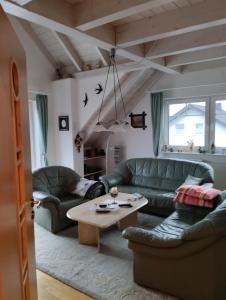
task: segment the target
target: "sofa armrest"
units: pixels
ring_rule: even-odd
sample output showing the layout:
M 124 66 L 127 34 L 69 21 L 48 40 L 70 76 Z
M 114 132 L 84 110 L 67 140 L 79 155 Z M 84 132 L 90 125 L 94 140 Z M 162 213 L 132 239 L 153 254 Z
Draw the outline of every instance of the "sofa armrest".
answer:
M 111 187 L 123 184 L 123 177 L 118 174 L 111 174 L 113 175 L 104 176 L 100 176 L 100 181 L 104 184 L 106 192 L 107 193 Z
M 170 238 L 167 236 L 165 237 L 161 237 L 156 234 L 155 234 L 149 230 L 144 229 L 136 227 L 128 227 L 122 232 L 123 237 L 133 242 L 137 243 L 142 244 L 156 248 L 173 248 L 178 246 L 182 244 L 184 242 L 180 239 L 172 238 Z
M 87 191 L 84 197 L 86 199 L 92 200 L 93 199 L 101 196 L 104 195 L 104 184 L 101 182 L 97 182 L 93 184 Z
M 33 192 L 33 199 L 40 202 L 40 205 L 38 206 L 48 207 L 49 204 L 53 204 L 57 206 L 61 205 L 60 204 L 60 199 L 52 195 L 46 193 L 44 192 L 37 191 Z

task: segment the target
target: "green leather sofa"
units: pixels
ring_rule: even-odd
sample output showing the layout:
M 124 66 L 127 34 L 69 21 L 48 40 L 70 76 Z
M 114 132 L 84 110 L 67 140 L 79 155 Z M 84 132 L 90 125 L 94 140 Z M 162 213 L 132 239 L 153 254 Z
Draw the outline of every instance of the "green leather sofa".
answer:
M 204 209 L 191 207 L 186 205 L 177 207 L 176 211 L 155 228 L 150 230 L 136 227 L 130 227 L 124 230 L 123 237 L 129 240 L 129 247 L 133 250 L 134 256 L 134 278 L 135 282 L 143 286 L 158 290 L 177 297 L 180 299 L 193 300 L 222 300 L 226 299 L 226 261 L 225 257 L 226 249 L 226 191 L 224 191 L 219 200 L 219 204 L 211 213 Z
M 184 182 L 188 175 L 200 178 L 203 178 L 202 184 L 213 184 L 213 168 L 207 164 L 200 162 L 181 160 L 150 158 L 134 158 L 122 162 L 118 164 L 111 175 L 107 176 L 101 176 L 100 179 L 105 186 L 106 192 L 108 192 L 111 186 L 117 186 L 120 192 L 131 193 L 138 192 L 144 195 L 148 200 L 148 204 L 141 210 L 144 212 L 158 214 L 163 216 L 167 216 L 175 210 L 174 204 L 173 200 L 175 196 L 175 190 Z
M 56 233 L 73 223 L 73 221 L 67 218 L 66 213 L 69 209 L 82 203 L 88 201 L 105 193 L 103 184 L 99 182 L 96 183 L 89 188 L 84 197 L 81 197 L 71 193 L 75 188 L 81 177 L 76 172 L 69 168 L 61 166 L 51 166 L 47 167 L 41 168 L 33 172 L 32 176 L 33 188 L 33 199 L 40 202 L 40 206 L 34 208 L 35 212 L 35 221 L 46 229 L 54 233 Z

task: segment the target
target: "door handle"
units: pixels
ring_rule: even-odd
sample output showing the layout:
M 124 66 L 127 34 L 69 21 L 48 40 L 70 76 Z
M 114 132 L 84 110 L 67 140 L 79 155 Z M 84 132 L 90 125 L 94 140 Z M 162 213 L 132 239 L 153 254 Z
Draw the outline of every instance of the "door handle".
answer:
M 32 199 L 30 202 L 31 207 L 33 208 L 35 205 L 38 209 L 41 205 L 41 201 Z

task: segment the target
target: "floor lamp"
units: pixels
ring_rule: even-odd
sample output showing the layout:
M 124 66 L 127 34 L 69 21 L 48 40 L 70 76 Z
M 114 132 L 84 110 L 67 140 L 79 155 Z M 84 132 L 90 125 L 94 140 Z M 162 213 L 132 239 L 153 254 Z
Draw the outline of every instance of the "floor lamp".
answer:
M 110 174 L 109 173 L 109 149 L 111 138 L 114 134 L 115 133 L 111 131 L 110 133 L 109 131 L 109 136 L 108 136 L 106 144 L 106 148 L 105 152 L 106 154 L 105 153 L 106 157 L 106 163 L 105 161 L 106 167 L 106 175 Z

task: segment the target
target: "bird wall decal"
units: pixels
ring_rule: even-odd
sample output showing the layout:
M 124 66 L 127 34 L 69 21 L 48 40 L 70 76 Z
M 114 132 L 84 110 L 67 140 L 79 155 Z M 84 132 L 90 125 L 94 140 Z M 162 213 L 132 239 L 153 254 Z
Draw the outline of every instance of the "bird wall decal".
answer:
M 101 84 L 99 83 L 98 82 L 98 87 L 96 88 L 95 89 L 96 94 L 100 94 L 103 90 L 103 88 Z
M 88 100 L 88 96 L 86 92 L 85 94 L 85 99 L 83 100 L 84 106 L 84 108 L 87 104 L 89 99 Z

